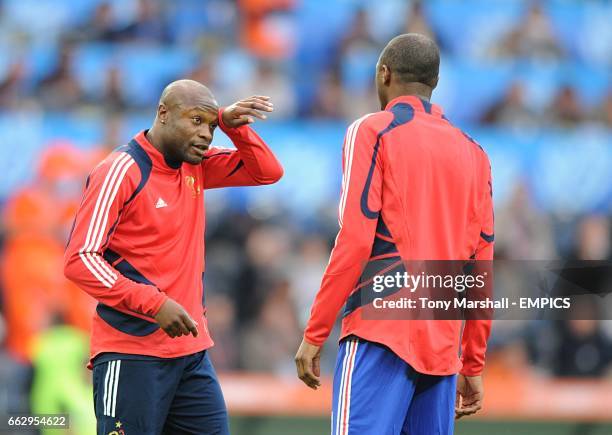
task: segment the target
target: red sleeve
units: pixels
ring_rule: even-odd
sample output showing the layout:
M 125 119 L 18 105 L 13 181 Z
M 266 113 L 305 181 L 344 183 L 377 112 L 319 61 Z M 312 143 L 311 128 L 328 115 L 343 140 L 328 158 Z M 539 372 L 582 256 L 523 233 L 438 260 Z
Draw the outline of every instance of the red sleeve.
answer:
M 367 207 L 365 211 L 379 212 L 382 205 L 382 167 L 380 153 L 375 154 L 376 133 L 363 117 L 350 126 L 345 137 L 343 149 L 343 170 L 342 193 L 339 206 L 339 219 L 340 229 L 318 292 L 311 310 L 311 315 L 305 331 L 304 337 L 307 342 L 318 346 L 322 345 L 329 335 L 339 311 L 354 288 L 364 267 L 370 256 L 375 234 L 377 219 L 366 216 L 362 208 Z
M 263 185 L 277 182 L 283 176 L 283 168 L 273 153 L 263 140 L 258 136 L 256 132 L 247 125 L 236 128 L 230 128 L 224 125 L 221 114 L 224 108 L 219 110 L 219 125 L 221 129 L 232 141 L 237 150 L 214 148 L 210 149 L 202 163 L 204 175 L 204 189 L 235 186 Z
M 73 229 L 65 252 L 64 263 L 64 275 L 101 303 L 112 307 L 125 309 L 153 317 L 168 297 L 156 287 L 135 282 L 125 277 L 109 264 L 102 256 L 106 247 L 109 231 L 118 220 L 124 204 L 135 190 L 140 180 L 140 171 L 131 156 L 126 153 L 117 153 L 112 155 L 93 170 L 89 177 L 82 202 L 77 212 Z
M 475 376 L 481 374 L 484 368 L 487 343 L 491 328 L 491 319 L 486 320 L 466 320 L 463 332 L 462 341 L 462 354 L 461 358 L 463 363 L 461 374 L 468 376 Z M 479 237 L 479 241 L 475 256 L 477 261 L 481 261 L 492 262 L 494 251 L 494 216 L 492 194 L 492 182 L 490 164 L 485 156 L 482 170 L 484 182 L 482 184 L 481 231 Z M 483 267 L 492 272 L 492 268 L 488 265 Z M 490 276 L 488 281 L 493 282 L 492 276 Z

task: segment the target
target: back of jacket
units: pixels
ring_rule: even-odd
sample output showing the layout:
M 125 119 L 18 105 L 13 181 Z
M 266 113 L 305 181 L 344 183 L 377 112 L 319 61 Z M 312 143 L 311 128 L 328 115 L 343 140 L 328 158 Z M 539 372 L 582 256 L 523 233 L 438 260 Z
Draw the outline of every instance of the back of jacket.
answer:
M 384 344 L 420 372 L 439 375 L 455 373 L 461 368 L 458 345 L 461 334 L 462 320 L 407 320 L 390 315 L 376 320 L 363 316 L 363 308 L 370 300 L 362 296 L 365 266 L 377 262 L 404 262 L 412 260 L 491 260 L 493 256 L 493 214 L 490 166 L 487 156 L 481 147 L 444 117 L 439 107 L 413 96 L 402 96 L 391 101 L 383 111 L 367 115 L 351 125 L 345 137 L 343 167 L 343 186 L 339 209 L 340 230 L 305 334 L 306 340 L 314 344 L 321 344 L 329 334 L 338 310 L 344 305 L 342 336 L 354 335 Z M 474 375 L 482 371 L 490 320 L 468 320 L 465 325 L 462 341 L 463 374 Z

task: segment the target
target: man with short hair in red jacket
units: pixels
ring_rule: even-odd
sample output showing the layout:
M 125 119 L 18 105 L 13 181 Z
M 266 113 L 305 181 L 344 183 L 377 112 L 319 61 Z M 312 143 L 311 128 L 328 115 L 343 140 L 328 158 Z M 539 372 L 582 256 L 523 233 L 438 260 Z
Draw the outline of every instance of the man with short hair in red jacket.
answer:
M 364 295 L 365 265 L 416 261 L 493 260 L 493 210 L 489 159 L 483 149 L 468 136 L 451 124 L 440 107 L 430 102 L 432 91 L 437 86 L 440 56 L 436 44 L 426 36 L 406 33 L 391 40 L 383 51 L 377 64 L 376 81 L 382 111 L 363 116 L 349 127 L 344 140 L 342 192 L 339 207 L 339 232 L 296 358 L 298 375 L 310 388 L 318 388 L 320 349 L 332 330 L 337 315 L 343 306 L 341 339 L 333 386 L 332 434 L 336 435 L 401 434 L 420 435 L 453 434 L 453 418 L 474 413 L 481 407 L 483 389 L 481 378 L 490 323 L 487 318 L 467 320 L 462 330 L 462 319 L 438 320 L 410 320 L 389 318 L 371 319 L 366 314 L 372 303 Z M 458 397 L 455 409 L 455 389 Z

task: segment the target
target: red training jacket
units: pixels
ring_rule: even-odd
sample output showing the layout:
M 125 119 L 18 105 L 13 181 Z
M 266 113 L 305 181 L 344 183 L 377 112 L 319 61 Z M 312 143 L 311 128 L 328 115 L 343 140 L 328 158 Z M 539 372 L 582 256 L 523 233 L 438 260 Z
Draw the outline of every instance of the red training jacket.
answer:
M 490 165 L 487 155 L 479 145 L 448 121 L 438 106 L 413 96 L 402 96 L 391 101 L 383 111 L 369 114 L 355 121 L 348 129 L 343 146 L 343 178 L 339 212 L 340 229 L 305 331 L 305 340 L 314 345 L 321 346 L 329 335 L 339 311 L 354 292 L 366 263 L 381 252 L 380 246 L 404 260 L 493 260 L 493 212 Z M 490 330 L 490 320 L 467 320 L 462 331 L 462 320 L 368 320 L 362 318 L 363 305 L 344 309 L 341 336 L 355 335 L 364 339 L 384 344 L 420 373 L 444 375 L 460 372 L 469 376 L 480 374 L 484 366 L 486 343 Z M 460 357 L 459 344 L 462 332 Z
M 103 352 L 126 353 L 168 358 L 196 353 L 214 345 L 207 328 L 203 295 L 205 213 L 203 203 L 205 189 L 232 186 L 261 185 L 273 183 L 281 178 L 283 169 L 267 145 L 250 127 L 226 128 L 219 110 L 219 127 L 230 137 L 237 150 L 210 147 L 200 165 L 182 164 L 179 169 L 169 168 L 160 152 L 151 145 L 142 131 L 128 144 L 115 150 L 90 173 L 65 254 L 65 275 L 99 301 L 93 321 L 91 359 Z M 199 337 L 185 336 L 172 339 L 152 319 L 169 296 L 180 304 L 198 324 Z

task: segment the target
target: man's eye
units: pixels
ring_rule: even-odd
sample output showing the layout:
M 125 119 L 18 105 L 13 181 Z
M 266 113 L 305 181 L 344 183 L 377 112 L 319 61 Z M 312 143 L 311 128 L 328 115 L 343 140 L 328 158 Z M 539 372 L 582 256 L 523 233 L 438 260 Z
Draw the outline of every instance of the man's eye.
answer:
M 194 123 L 198 125 L 201 124 L 202 120 L 201 117 L 197 116 L 196 116 L 191 119 L 195 122 Z
M 211 130 L 213 130 L 217 128 L 218 124 L 211 124 L 210 126 Z

